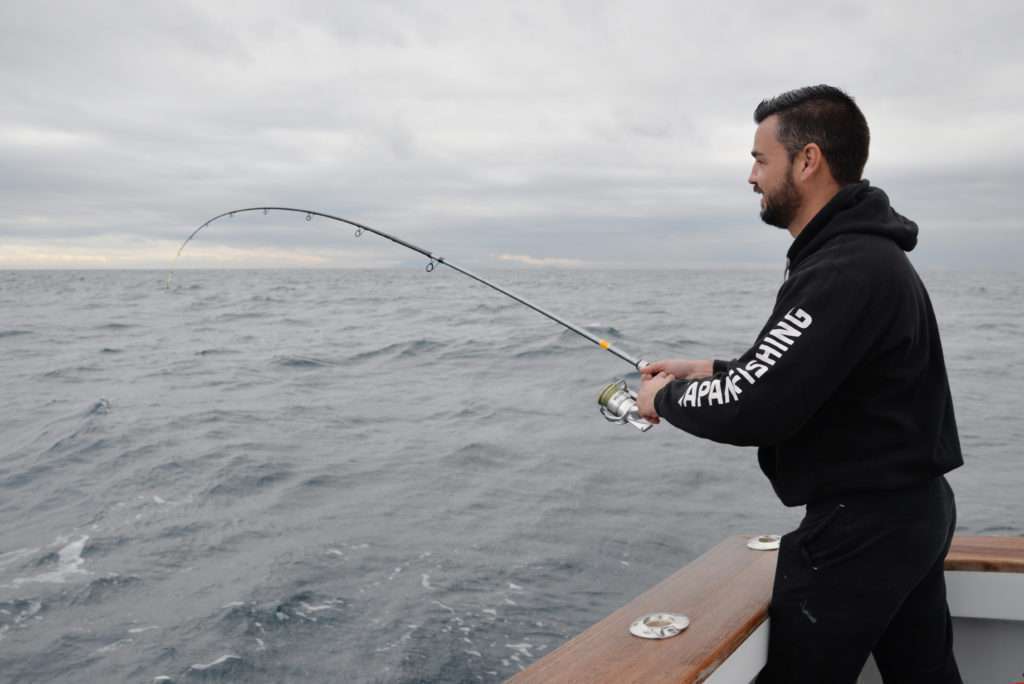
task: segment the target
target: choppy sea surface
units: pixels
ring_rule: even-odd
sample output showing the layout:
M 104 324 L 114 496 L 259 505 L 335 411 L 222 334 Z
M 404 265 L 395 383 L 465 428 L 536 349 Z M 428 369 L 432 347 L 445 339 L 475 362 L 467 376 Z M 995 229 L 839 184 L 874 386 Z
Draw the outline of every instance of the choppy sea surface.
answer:
M 407 269 L 366 271 L 179 271 L 165 290 L 165 273 L 137 271 L 0 271 L 0 682 L 495 682 L 510 676 L 730 535 L 786 531 L 797 524 L 802 511 L 781 506 L 757 467 L 754 450 L 715 445 L 662 425 L 646 434 L 604 422 L 596 411 L 596 393 L 630 367 L 526 308 L 453 272 Z M 957 497 L 961 532 L 1024 535 L 1021 458 L 1023 280 L 1011 273 L 925 272 L 938 313 L 967 465 L 949 476 Z M 751 343 L 770 309 L 782 274 L 774 271 L 528 271 L 494 271 L 486 275 L 643 358 L 736 356 Z

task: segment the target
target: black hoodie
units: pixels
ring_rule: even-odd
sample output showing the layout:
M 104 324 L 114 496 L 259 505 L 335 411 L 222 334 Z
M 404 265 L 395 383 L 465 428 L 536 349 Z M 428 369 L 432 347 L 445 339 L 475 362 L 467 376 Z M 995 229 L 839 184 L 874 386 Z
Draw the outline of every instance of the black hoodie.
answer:
M 787 279 L 780 288 L 773 312 L 750 350 L 732 362 L 716 361 L 712 378 L 670 382 L 655 396 L 657 415 L 687 432 L 719 442 L 758 446 L 759 462 L 783 503 L 791 507 L 849 492 L 898 489 L 921 483 L 963 464 L 937 324 L 927 292 L 905 253 L 917 244 L 917 225 L 893 211 L 885 193 L 863 181 L 843 187 L 795 239 L 788 253 Z

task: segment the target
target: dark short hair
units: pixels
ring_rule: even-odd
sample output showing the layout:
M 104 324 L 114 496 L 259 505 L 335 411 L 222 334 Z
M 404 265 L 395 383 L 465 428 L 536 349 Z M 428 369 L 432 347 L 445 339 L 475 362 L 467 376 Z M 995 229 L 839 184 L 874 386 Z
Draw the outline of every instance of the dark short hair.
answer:
M 827 85 L 815 85 L 792 90 L 762 101 L 754 111 L 754 121 L 759 124 L 771 115 L 779 114 L 778 139 L 786 148 L 792 160 L 807 144 L 816 143 L 820 148 L 834 179 L 842 185 L 859 181 L 868 157 L 870 134 L 866 119 L 851 97 L 838 88 Z

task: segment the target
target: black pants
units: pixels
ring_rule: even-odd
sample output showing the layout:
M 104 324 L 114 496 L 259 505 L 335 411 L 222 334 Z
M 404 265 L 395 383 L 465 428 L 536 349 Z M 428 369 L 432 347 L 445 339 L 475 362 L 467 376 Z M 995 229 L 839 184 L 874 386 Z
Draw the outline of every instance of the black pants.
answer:
M 855 682 L 871 652 L 886 683 L 912 684 L 920 681 L 930 684 L 961 683 L 960 675 L 952 653 L 952 626 L 946 599 L 943 563 L 956 525 L 954 496 L 944 477 L 940 477 L 909 490 L 849 495 L 810 505 L 798 529 L 782 537 L 771 605 L 768 662 L 756 680 L 760 684 L 783 682 L 790 684 L 839 684 Z

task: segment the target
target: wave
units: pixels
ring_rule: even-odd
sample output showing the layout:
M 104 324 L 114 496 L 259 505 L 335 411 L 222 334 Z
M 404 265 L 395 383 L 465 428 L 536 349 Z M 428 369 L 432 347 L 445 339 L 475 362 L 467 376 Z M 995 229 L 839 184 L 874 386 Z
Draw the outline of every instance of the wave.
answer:
M 43 606 L 42 602 L 36 599 L 12 599 L 14 600 L 0 601 L 0 628 L 20 625 L 31 618 L 36 617 L 42 610 Z M 2 635 L 2 630 L 0 630 L 0 635 Z
M 51 370 L 43 373 L 41 377 L 52 379 L 59 379 L 65 382 L 72 383 L 81 383 L 87 381 L 77 375 L 84 373 L 94 373 L 103 370 L 102 366 L 90 366 L 82 365 L 80 366 L 69 367 Z
M 81 414 L 83 417 L 87 417 L 103 415 L 108 415 L 112 409 L 111 403 L 106 398 L 100 398 L 94 402 Z
M 15 329 L 8 330 L 0 330 L 0 338 L 11 337 L 26 335 L 32 334 L 31 331 Z
M 58 550 L 47 553 L 35 564 L 39 566 L 49 566 L 55 563 L 57 567 L 51 571 L 27 577 L 16 578 L 12 581 L 15 586 L 33 583 L 46 583 L 65 584 L 72 575 L 89 575 L 89 571 L 83 569 L 84 561 L 82 556 L 89 539 L 89 535 L 84 535 L 74 541 L 69 542 L 65 537 L 57 542 L 64 545 Z
M 309 590 L 304 590 L 293 594 L 280 601 L 256 602 L 239 602 L 227 605 L 218 620 L 222 629 L 230 633 L 241 632 L 246 635 L 265 634 L 275 629 L 288 628 L 295 623 L 331 623 L 342 619 L 350 600 L 342 597 L 325 596 Z
M 294 356 L 276 356 L 272 362 L 276 365 L 291 368 L 307 369 L 329 367 L 339 365 L 333 362 L 312 357 Z
M 469 468 L 488 469 L 507 464 L 513 455 L 509 450 L 496 444 L 487 442 L 472 442 L 441 458 L 441 462 L 456 469 L 456 472 Z
M 92 580 L 74 594 L 70 600 L 70 605 L 78 606 L 85 605 L 94 605 L 103 603 L 128 591 L 142 584 L 142 578 L 134 575 L 121 575 L 113 573 Z
M 207 349 L 202 349 L 194 354 L 200 356 L 223 355 L 232 355 L 241 353 L 237 350 L 225 348 L 209 348 Z
M 185 673 L 189 681 L 225 681 L 225 678 L 235 681 L 243 681 L 255 672 L 255 668 L 240 656 L 232 654 L 226 654 L 208 663 L 199 663 L 191 665 Z
M 543 347 L 526 349 L 516 352 L 511 355 L 513 358 L 526 359 L 549 358 L 571 353 L 573 349 L 566 346 L 558 345 L 548 345 Z M 580 339 L 574 335 L 574 339 Z
M 237 458 L 220 470 L 215 477 L 217 481 L 209 486 L 206 490 L 205 495 L 211 497 L 233 497 L 251 494 L 259 490 L 274 486 L 292 478 L 292 468 L 291 464 L 257 463 L 245 458 Z
M 101 436 L 87 441 L 87 437 L 98 430 L 101 418 L 111 413 L 113 409 L 111 404 L 106 398 L 100 398 L 92 403 L 85 409 L 69 417 L 56 421 L 43 429 L 36 439 L 37 442 L 45 440 L 50 442 L 50 446 L 43 451 L 46 455 L 54 455 L 65 451 L 77 455 L 88 453 L 101 449 L 109 445 L 109 441 Z M 74 421 L 75 425 L 59 430 L 55 429 L 58 424 Z M 38 468 L 45 468 L 52 464 L 39 464 Z M 64 436 L 51 435 L 51 431 L 55 432 Z
M 490 314 L 517 309 L 521 306 L 518 302 L 503 302 L 494 304 L 486 303 L 480 303 L 468 309 L 469 312 L 474 313 L 486 313 Z
M 445 347 L 444 343 L 426 339 L 418 339 L 413 341 L 393 343 L 381 348 L 358 353 L 348 358 L 349 362 L 358 362 L 376 359 L 383 357 L 389 357 L 393 359 L 413 358 L 425 355 Z
M 332 474 L 321 474 L 307 478 L 301 482 L 301 487 L 316 488 L 336 488 L 342 486 L 345 481 L 342 477 Z
M 264 318 L 268 317 L 270 315 L 265 312 L 228 312 L 220 314 L 216 318 L 217 321 L 228 321 L 226 322 Z
M 594 335 L 602 335 L 610 337 L 617 337 L 621 338 L 623 334 L 617 327 L 594 323 L 592 324 L 579 326 Z M 577 334 L 567 329 L 563 329 L 562 334 L 576 337 Z

